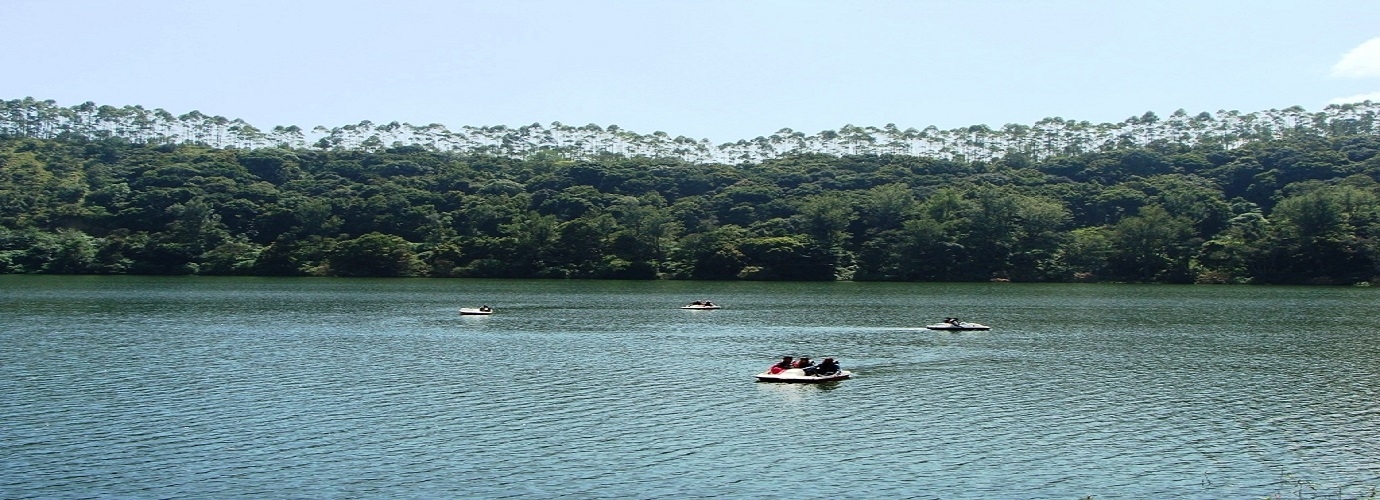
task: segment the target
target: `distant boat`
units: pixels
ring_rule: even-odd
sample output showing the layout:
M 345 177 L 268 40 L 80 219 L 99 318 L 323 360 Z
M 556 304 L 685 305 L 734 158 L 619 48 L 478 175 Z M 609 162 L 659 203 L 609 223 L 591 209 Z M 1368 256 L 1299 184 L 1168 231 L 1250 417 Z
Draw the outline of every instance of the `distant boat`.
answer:
M 464 315 L 489 315 L 493 314 L 493 309 L 486 305 L 478 308 L 459 308 L 459 314 Z
M 927 325 L 925 328 L 932 330 L 965 331 L 975 331 L 990 330 L 989 326 L 977 323 L 965 322 L 961 321 L 956 318 L 945 318 L 944 322 L 936 324 Z
M 681 307 L 681 309 L 711 310 L 720 308 L 722 307 L 710 301 L 704 300 L 706 301 L 697 300 Z

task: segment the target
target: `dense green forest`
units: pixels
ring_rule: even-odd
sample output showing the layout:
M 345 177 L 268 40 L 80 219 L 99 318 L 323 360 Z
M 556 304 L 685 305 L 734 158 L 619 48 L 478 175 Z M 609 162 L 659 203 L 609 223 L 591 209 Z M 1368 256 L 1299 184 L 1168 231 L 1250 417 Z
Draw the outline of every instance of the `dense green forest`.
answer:
M 119 135 L 24 128 L 40 119 L 0 128 L 0 269 L 2 273 L 276 275 L 760 280 L 981 281 L 1360 284 L 1380 277 L 1380 135 L 1366 127 L 1298 124 L 1263 135 L 1237 135 L 1228 140 L 1175 140 L 1171 137 L 1101 143 L 1096 148 L 1065 144 L 1043 155 L 1011 148 L 1001 155 L 850 154 L 798 152 L 733 164 L 551 147 L 518 155 L 445 150 L 414 144 L 293 147 L 241 147 L 196 141 L 151 141 Z

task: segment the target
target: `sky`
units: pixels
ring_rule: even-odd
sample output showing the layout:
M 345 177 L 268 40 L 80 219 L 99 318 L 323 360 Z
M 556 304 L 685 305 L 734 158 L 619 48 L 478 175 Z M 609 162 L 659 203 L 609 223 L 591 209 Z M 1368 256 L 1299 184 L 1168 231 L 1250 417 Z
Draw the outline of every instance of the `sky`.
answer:
M 280 125 L 337 127 L 367 121 L 447 126 L 612 125 L 641 134 L 659 132 L 720 143 L 769 135 L 785 128 L 810 134 L 851 125 L 950 129 L 978 125 L 1030 124 L 1053 117 L 1097 123 L 1118 122 L 1153 111 L 1162 118 L 1176 112 L 1261 111 L 1298 106 L 1316 112 L 1333 103 L 1380 99 L 1380 1 L 1372 0 L 663 0 L 0 0 L 6 49 L 0 50 L 0 99 L 51 99 L 65 107 L 88 102 L 238 118 L 264 130 Z

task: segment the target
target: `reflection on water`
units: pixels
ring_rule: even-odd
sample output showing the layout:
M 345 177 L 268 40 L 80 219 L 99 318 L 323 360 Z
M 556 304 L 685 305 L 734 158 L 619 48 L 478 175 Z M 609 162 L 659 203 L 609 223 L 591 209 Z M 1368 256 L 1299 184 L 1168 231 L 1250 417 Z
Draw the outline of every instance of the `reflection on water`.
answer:
M 1374 317 L 1375 290 L 1350 288 L 1113 286 L 1109 285 L 611 282 L 468 280 L 379 280 L 0 276 L 0 422 L 0 497 L 279 497 L 290 496 L 523 497 L 762 497 L 797 491 L 833 497 L 1251 498 L 1364 496 L 1380 479 L 1380 321 Z M 839 358 L 854 379 L 821 385 L 759 383 L 752 377 L 783 355 Z M 933 332 L 919 327 L 950 315 L 995 326 L 992 332 Z M 706 297 L 725 307 L 716 311 L 680 310 L 685 301 Z M 493 316 L 459 316 L 459 305 L 494 305 Z

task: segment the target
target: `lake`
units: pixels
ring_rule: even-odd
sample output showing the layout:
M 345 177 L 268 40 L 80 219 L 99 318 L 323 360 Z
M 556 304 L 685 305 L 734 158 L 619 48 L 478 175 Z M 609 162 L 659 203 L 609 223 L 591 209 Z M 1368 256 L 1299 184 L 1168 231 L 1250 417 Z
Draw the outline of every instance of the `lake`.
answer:
M 837 498 L 1354 498 L 1374 496 L 1380 479 L 1380 288 L 980 283 L 790 283 L 396 279 L 29 276 L 0 276 L 0 497 L 7 498 L 554 498 L 762 498 L 784 495 Z M 756 383 L 752 377 L 784 355 L 838 358 L 855 378 L 826 386 Z M 951 315 L 994 327 L 988 332 L 935 332 L 922 327 Z M 722 310 L 690 311 L 678 307 L 694 299 L 712 299 Z M 493 316 L 460 316 L 458 307 L 494 306 Z

